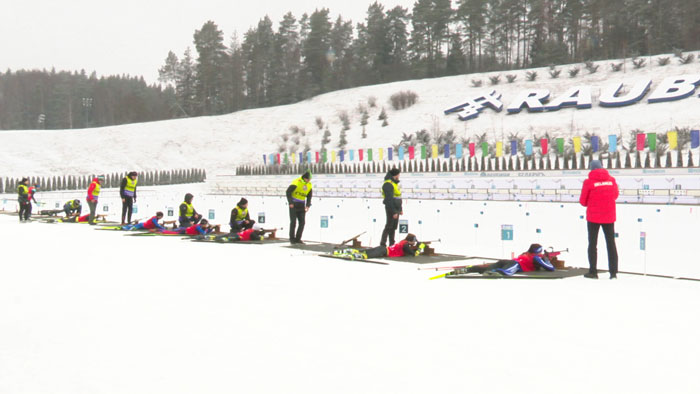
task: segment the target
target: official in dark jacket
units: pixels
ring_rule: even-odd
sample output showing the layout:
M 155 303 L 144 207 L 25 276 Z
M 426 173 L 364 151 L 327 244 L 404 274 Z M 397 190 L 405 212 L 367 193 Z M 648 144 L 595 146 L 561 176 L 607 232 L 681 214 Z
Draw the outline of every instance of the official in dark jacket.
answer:
M 387 246 L 387 237 L 390 246 L 395 244 L 395 232 L 398 227 L 399 220 L 399 216 L 403 214 L 402 207 L 401 191 L 399 185 L 400 170 L 397 168 L 393 168 L 386 174 L 381 190 L 385 207 L 386 219 L 386 223 L 381 237 L 380 246 Z
M 616 207 L 615 202 L 619 195 L 619 190 L 615 178 L 610 175 L 599 160 L 593 160 L 590 164 L 591 171 L 583 184 L 580 196 L 580 204 L 586 207 L 586 215 L 588 234 L 588 250 L 589 272 L 583 276 L 590 278 L 597 278 L 597 244 L 599 229 L 603 228 L 607 248 L 610 278 L 615 279 L 618 269 L 618 256 L 616 248 L 614 224 L 616 220 Z

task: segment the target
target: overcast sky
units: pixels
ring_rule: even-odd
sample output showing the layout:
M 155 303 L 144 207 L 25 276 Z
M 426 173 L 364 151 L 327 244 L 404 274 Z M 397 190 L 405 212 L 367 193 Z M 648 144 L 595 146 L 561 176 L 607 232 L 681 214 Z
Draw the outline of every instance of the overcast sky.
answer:
M 227 0 L 121 0 L 115 1 L 91 0 L 3 0 L 0 15 L 0 71 L 23 69 L 47 69 L 96 71 L 98 75 L 125 74 L 144 76 L 149 83 L 157 82 L 158 70 L 171 49 L 180 57 L 188 45 L 193 48 L 193 33 L 209 20 L 213 20 L 224 33 L 225 45 L 229 44 L 234 30 L 240 36 L 267 14 L 277 24 L 288 10 L 298 18 L 305 12 L 310 14 L 317 8 L 329 8 L 333 19 L 339 14 L 355 23 L 364 20 L 367 8 L 374 0 L 326 0 L 322 1 L 300 0 L 257 0 L 249 1 Z M 386 9 L 401 5 L 411 10 L 415 0 L 381 0 Z

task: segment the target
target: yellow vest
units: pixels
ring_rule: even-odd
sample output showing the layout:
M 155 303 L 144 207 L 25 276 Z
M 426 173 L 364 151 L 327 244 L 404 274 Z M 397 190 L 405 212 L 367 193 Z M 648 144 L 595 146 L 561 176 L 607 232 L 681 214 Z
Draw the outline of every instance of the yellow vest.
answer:
M 78 200 L 72 200 L 71 203 L 70 202 L 72 208 L 76 208 L 80 205 L 80 201 Z
M 308 194 L 311 192 L 312 186 L 311 182 L 305 182 L 301 177 L 292 182 L 295 187 L 294 191 L 291 193 L 291 197 L 295 200 L 301 201 L 305 201 Z
M 391 183 L 394 191 L 393 192 L 393 197 L 396 198 L 400 198 L 401 196 L 401 191 L 399 185 L 392 180 L 394 179 L 388 179 L 382 184 Z M 381 192 L 382 190 L 382 197 L 385 197 L 384 191 L 382 186 Z
M 28 188 L 26 185 L 22 184 L 21 183 L 18 187 L 18 194 L 28 195 Z
M 235 219 L 236 221 L 240 221 L 245 220 L 248 214 L 248 209 L 242 209 L 239 207 L 237 207 L 237 215 Z
M 192 217 L 194 214 L 194 209 L 192 205 L 186 202 L 183 202 L 183 204 L 185 204 L 187 208 L 185 215 L 187 217 Z
M 135 192 L 136 187 L 138 180 L 138 179 L 133 180 L 129 177 L 127 175 L 126 180 L 126 184 L 125 189 L 126 191 Z
M 99 196 L 100 192 L 100 188 L 101 188 L 100 184 L 96 182 L 91 182 L 96 185 L 92 192 L 93 196 Z

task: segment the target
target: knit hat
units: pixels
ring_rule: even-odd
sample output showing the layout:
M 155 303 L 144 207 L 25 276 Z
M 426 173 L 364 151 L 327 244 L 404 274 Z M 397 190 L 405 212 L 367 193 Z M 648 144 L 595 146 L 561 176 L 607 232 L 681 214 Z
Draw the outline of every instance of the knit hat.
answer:
M 600 160 L 592 160 L 590 163 L 590 170 L 600 169 L 604 167 L 603 166 Z
M 406 237 L 405 240 L 409 242 L 415 242 L 416 240 L 416 236 L 413 234 L 409 233 Z
M 131 177 L 132 176 L 138 176 L 138 173 L 136 171 L 132 171 L 127 174 L 127 175 Z
M 301 178 L 309 179 L 309 180 L 311 179 L 311 175 L 310 171 L 305 171 L 301 176 Z
M 248 203 L 248 200 L 244 198 L 241 198 L 239 202 L 237 204 L 238 206 L 242 206 Z
M 394 167 L 390 171 L 389 169 L 389 173 L 392 177 L 395 176 L 396 176 L 400 174 L 400 170 L 399 169 Z
M 543 248 L 540 244 L 534 243 L 535 244 L 531 244 L 528 250 L 528 253 L 539 254 L 543 252 Z
M 20 183 L 25 183 L 29 181 L 30 180 L 26 177 L 25 177 L 21 179 Z

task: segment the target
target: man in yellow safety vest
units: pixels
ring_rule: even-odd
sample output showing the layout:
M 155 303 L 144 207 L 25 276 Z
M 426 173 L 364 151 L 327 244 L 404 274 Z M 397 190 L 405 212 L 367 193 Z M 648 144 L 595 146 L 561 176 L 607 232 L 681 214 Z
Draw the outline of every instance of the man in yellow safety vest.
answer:
M 398 226 L 399 220 L 399 216 L 403 214 L 402 207 L 401 191 L 399 185 L 400 170 L 397 168 L 392 168 L 385 176 L 381 191 L 382 191 L 383 202 L 385 206 L 386 218 L 386 224 L 382 233 L 380 245 L 386 247 L 387 237 L 389 241 L 389 246 L 394 245 L 395 241 L 395 232 Z
M 122 202 L 122 209 L 121 224 L 124 225 L 131 222 L 133 207 L 133 203 L 136 202 L 136 188 L 138 181 L 138 174 L 134 171 L 130 171 L 122 180 L 120 184 L 120 194 Z
M 289 206 L 290 222 L 289 238 L 291 244 L 304 244 L 301 240 L 302 235 L 305 224 L 305 215 L 311 205 L 312 192 L 311 175 L 309 171 L 306 171 L 298 178 L 293 181 L 286 191 L 286 195 Z

